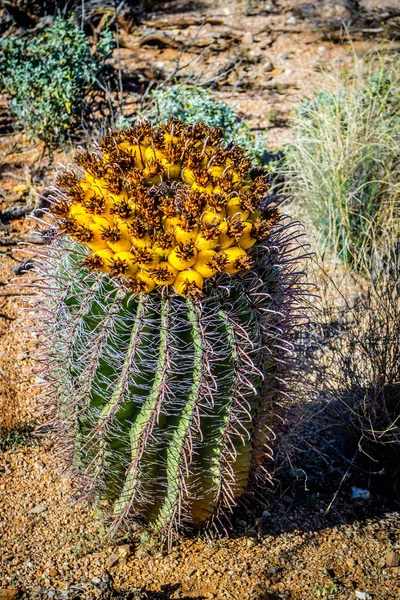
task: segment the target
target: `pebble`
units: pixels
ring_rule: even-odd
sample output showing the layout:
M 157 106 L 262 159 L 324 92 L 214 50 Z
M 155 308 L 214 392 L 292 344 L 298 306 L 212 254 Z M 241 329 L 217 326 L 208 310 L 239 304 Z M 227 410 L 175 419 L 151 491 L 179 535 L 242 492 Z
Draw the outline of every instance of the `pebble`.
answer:
M 274 68 L 273 63 L 269 60 L 267 60 L 264 64 L 263 66 L 263 70 L 266 72 L 271 72 L 273 69 Z
M 113 554 L 109 556 L 107 560 L 107 567 L 110 568 L 116 564 L 120 558 L 118 554 Z
M 271 518 L 271 514 L 268 510 L 264 510 L 262 514 L 262 519 L 266 519 L 265 520 L 269 518 L 270 516 Z
M 327 49 L 327 47 L 323 45 L 322 45 L 318 47 L 318 51 L 321 52 L 325 52 Z
M 356 590 L 355 595 L 355 597 L 359 600 L 369 600 L 371 599 L 371 595 L 367 592 L 359 590 Z
M 247 31 L 243 36 L 242 40 L 243 44 L 248 45 L 252 45 L 254 42 L 254 37 L 252 33 L 253 32 Z
M 385 559 L 385 563 L 387 567 L 396 567 L 400 565 L 400 553 L 395 551 L 391 551 L 386 555 Z
M 39 505 L 38 505 L 28 511 L 28 514 L 38 515 L 47 510 L 47 507 Z
M 297 21 L 296 17 L 292 16 L 288 19 L 287 19 L 286 23 L 289 25 L 294 25 L 298 22 Z
M 128 558 L 132 553 L 132 546 L 129 544 L 125 544 L 118 547 L 117 551 L 119 558 L 124 559 Z
M 353 499 L 357 499 L 368 500 L 370 497 L 370 493 L 368 490 L 359 488 L 352 486 L 351 489 L 351 498 Z

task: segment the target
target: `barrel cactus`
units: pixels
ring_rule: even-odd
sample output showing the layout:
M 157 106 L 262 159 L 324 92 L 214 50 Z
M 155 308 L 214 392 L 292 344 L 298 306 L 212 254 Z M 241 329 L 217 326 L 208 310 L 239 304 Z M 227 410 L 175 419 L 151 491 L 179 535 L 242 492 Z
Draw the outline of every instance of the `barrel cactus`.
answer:
M 106 135 L 91 151 L 80 151 L 74 164 L 60 174 L 51 202 L 50 213 L 55 220 L 48 251 L 38 263 L 42 285 L 43 324 L 41 365 L 45 364 L 46 395 L 53 410 L 59 438 L 64 441 L 82 496 L 101 499 L 113 520 L 113 528 L 128 520 L 141 520 L 154 530 L 173 531 L 187 525 L 209 525 L 232 508 L 243 494 L 268 477 L 268 464 L 276 403 L 287 396 L 292 375 L 293 338 L 301 314 L 299 300 L 303 291 L 302 274 L 298 267 L 299 233 L 280 213 L 265 171 L 253 168 L 244 151 L 233 143 L 225 145 L 221 129 L 171 120 L 155 129 L 148 122 Z

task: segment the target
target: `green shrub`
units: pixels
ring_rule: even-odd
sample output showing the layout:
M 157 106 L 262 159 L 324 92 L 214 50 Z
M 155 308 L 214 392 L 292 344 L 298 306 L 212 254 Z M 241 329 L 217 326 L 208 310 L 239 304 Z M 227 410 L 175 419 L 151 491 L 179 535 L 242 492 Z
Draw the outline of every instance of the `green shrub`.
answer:
M 88 93 L 95 88 L 105 61 L 111 54 L 113 43 L 111 33 L 107 32 L 102 36 L 93 54 L 90 53 L 88 41 L 83 31 L 71 22 L 57 17 L 53 26 L 29 40 L 22 39 L 12 36 L 0 41 L 0 86 L 11 95 L 11 109 L 20 124 L 31 139 L 44 141 L 48 147 L 64 146 L 79 127 L 82 117 L 89 112 Z
M 167 89 L 156 90 L 152 93 L 151 102 L 148 109 L 144 111 L 144 115 L 154 124 L 158 124 L 171 117 L 175 117 L 192 124 L 202 122 L 209 126 L 218 126 L 222 128 L 227 141 L 234 139 L 238 145 L 246 149 L 247 154 L 257 162 L 261 162 L 263 156 L 266 152 L 266 135 L 255 136 L 250 129 L 236 114 L 234 108 L 219 100 L 214 100 L 209 90 L 192 85 L 176 84 Z
M 316 227 L 323 250 L 328 249 L 334 252 L 344 263 L 361 272 L 372 258 L 380 263 L 394 248 L 400 229 L 400 80 L 396 63 L 366 68 L 352 80 L 338 82 L 335 90 L 322 90 L 310 101 L 304 101 L 300 104 L 294 124 L 294 141 L 287 153 L 287 163 L 290 174 L 288 189 L 301 204 L 305 215 L 309 216 Z
M 26 423 L 17 423 L 16 428 L 12 430 L 5 435 L 1 434 L 0 437 L 0 452 L 6 450 L 10 448 L 15 448 L 21 445 L 26 445 L 32 443 L 32 433 L 35 427 L 35 422 L 28 422 Z

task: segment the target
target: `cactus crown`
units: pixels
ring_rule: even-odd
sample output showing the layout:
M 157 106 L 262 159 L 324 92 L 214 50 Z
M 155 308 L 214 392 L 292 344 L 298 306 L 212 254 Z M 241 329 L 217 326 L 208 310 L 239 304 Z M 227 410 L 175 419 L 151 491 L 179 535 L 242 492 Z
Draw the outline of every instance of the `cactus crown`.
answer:
M 62 231 L 91 249 L 84 262 L 84 266 L 123 278 L 135 294 L 149 293 L 156 287 L 161 289 L 172 285 L 179 295 L 194 298 L 201 296 L 204 280 L 221 273 L 232 274 L 250 269 L 253 263 L 248 251 L 257 241 L 267 236 L 272 226 L 279 218 L 276 207 L 262 205 L 270 185 L 265 171 L 254 170 L 244 150 L 234 144 L 224 145 L 222 129 L 201 124 L 189 125 L 171 118 L 167 123 L 154 128 L 146 122 L 121 131 L 113 132 L 102 138 L 95 152 L 82 151 L 75 160 L 81 171 L 66 170 L 59 176 L 58 183 L 63 192 L 52 208 Z

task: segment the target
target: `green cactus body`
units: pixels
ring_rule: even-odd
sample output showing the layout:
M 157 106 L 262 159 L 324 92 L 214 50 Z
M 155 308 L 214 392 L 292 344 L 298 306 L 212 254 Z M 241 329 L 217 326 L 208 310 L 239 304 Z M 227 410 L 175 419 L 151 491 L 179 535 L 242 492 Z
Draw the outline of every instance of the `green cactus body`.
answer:
M 139 515 L 156 530 L 184 523 L 202 524 L 210 521 L 220 510 L 234 505 L 257 472 L 260 452 L 265 458 L 265 440 L 271 415 L 271 382 L 276 380 L 280 369 L 275 350 L 282 318 L 276 308 L 282 306 L 283 270 L 274 264 L 273 255 L 258 247 L 254 250 L 257 268 L 233 281 L 222 275 L 216 285 L 210 285 L 202 302 L 172 294 L 153 293 L 136 296 L 107 275 L 96 274 L 81 268 L 83 248 L 75 244 L 56 264 L 56 276 L 51 298 L 57 326 L 51 344 L 53 348 L 52 372 L 56 373 L 59 413 L 74 442 L 73 461 L 79 472 L 84 474 L 83 485 L 88 494 L 102 497 L 112 503 L 112 512 L 117 523 L 133 514 Z

